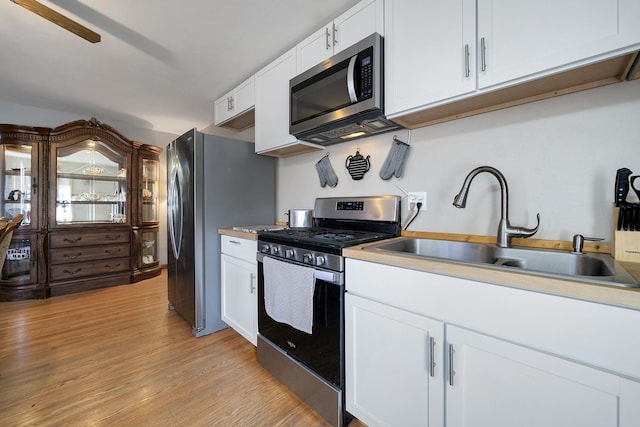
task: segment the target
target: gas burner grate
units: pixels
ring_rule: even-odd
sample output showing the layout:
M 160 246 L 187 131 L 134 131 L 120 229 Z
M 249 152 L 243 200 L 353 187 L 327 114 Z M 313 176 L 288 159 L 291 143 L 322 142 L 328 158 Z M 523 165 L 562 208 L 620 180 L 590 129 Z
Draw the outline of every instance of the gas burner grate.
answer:
M 319 239 L 323 239 L 337 241 L 347 241 L 355 239 L 355 235 L 354 234 L 346 233 L 338 233 L 328 232 L 326 233 L 321 233 L 316 235 L 315 237 Z

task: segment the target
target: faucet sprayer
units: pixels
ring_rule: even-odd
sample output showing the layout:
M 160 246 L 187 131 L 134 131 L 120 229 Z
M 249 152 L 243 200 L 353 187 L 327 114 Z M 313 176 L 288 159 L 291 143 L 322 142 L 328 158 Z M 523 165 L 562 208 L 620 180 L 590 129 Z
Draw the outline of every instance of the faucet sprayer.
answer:
M 460 191 L 454 198 L 453 205 L 458 208 L 466 208 L 467 197 L 472 180 L 479 174 L 483 172 L 487 172 L 493 175 L 498 180 L 501 190 L 501 216 L 498 228 L 497 237 L 497 245 L 501 247 L 511 247 L 511 238 L 516 237 L 526 238 L 534 235 L 538 230 L 540 223 L 540 216 L 538 212 L 537 217 L 537 224 L 535 228 L 511 227 L 508 217 L 508 188 L 506 180 L 502 173 L 493 167 L 487 166 L 482 166 L 473 170 L 467 175 Z

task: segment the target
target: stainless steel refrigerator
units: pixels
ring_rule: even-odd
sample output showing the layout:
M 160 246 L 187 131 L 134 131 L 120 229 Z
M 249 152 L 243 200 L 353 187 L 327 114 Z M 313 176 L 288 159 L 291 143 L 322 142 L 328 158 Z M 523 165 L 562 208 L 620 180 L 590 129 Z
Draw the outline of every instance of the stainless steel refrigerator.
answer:
M 191 326 L 194 337 L 199 337 L 228 327 L 221 319 L 220 260 L 220 237 L 217 229 L 254 224 L 273 224 L 275 220 L 275 159 L 255 154 L 253 143 L 200 133 L 195 128 L 171 142 L 167 147 L 167 178 L 168 250 L 168 291 L 169 309 L 177 311 Z

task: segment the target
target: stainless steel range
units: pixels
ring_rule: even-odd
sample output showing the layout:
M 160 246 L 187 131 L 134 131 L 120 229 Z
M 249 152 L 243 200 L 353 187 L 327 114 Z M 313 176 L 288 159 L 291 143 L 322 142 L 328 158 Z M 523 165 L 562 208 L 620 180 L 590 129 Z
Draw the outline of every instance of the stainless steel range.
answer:
M 258 362 L 334 426 L 343 426 L 348 415 L 344 409 L 344 261 L 342 250 L 347 247 L 400 235 L 400 196 L 370 196 L 345 198 L 319 198 L 315 201 L 313 227 L 258 232 L 258 289 L 259 303 L 257 356 Z

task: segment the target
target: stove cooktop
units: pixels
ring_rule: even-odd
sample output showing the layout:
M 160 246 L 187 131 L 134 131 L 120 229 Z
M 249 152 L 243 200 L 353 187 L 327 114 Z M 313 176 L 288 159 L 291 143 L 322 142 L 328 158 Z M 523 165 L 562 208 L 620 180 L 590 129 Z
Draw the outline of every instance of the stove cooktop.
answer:
M 346 230 L 317 227 L 309 228 L 292 228 L 276 231 L 260 231 L 258 234 L 261 241 L 284 244 L 304 247 L 308 249 L 325 249 L 327 248 L 340 249 L 365 243 L 394 237 L 394 234 L 369 231 Z

